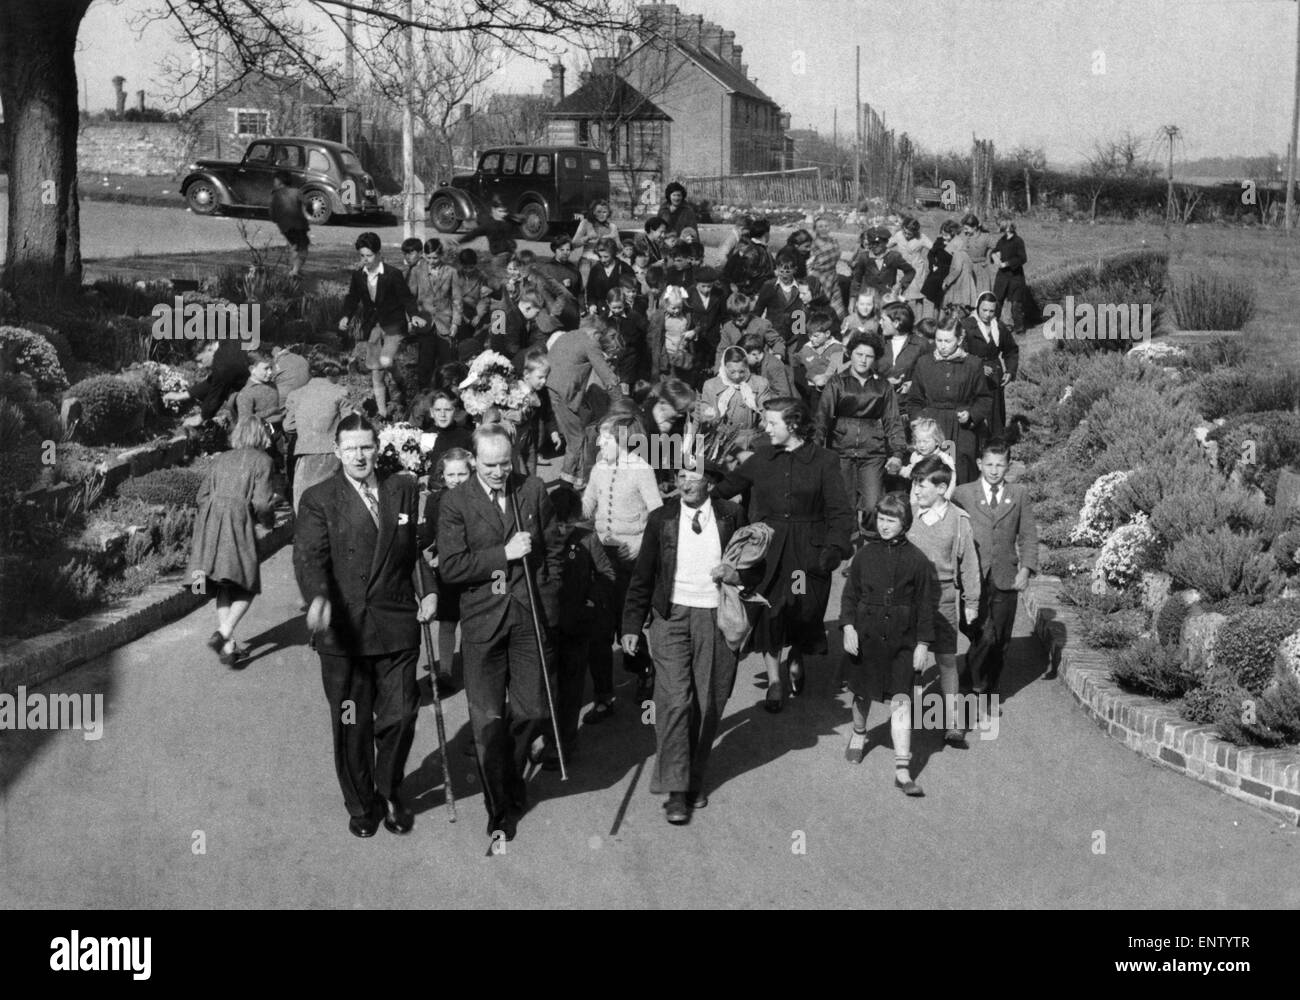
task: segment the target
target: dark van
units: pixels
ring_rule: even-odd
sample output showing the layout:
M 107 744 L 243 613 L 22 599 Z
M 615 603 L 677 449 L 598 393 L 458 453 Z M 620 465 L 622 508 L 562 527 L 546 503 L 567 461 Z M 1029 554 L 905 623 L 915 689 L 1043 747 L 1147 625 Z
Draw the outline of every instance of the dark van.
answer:
M 519 221 L 519 233 L 525 240 L 542 240 L 552 227 L 572 229 L 593 201 L 610 197 L 610 185 L 605 153 L 583 146 L 507 146 L 490 149 L 481 154 L 475 173 L 455 176 L 450 184 L 433 190 L 426 209 L 429 221 L 442 233 L 455 233 L 463 223 L 488 215 L 493 198 L 498 198 Z

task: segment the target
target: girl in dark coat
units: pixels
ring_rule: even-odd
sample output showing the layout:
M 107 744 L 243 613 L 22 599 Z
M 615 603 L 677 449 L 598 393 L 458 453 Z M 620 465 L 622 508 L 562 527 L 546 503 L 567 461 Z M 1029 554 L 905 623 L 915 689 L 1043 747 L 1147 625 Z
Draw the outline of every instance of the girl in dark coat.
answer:
M 192 538 L 188 575 L 215 587 L 218 628 L 208 639 L 208 646 L 218 653 L 223 666 L 236 667 L 245 650 L 234 641 L 234 630 L 251 605 L 252 597 L 260 592 L 260 564 L 256 546 L 255 521 L 269 526 L 273 518 L 273 496 L 270 484 L 273 464 L 269 454 L 270 438 L 262 421 L 247 415 L 236 424 L 231 436 L 232 449 L 217 456 L 197 494 L 198 508 Z
M 769 681 L 764 708 L 775 713 L 783 708 L 784 688 L 780 666 L 786 662 L 791 694 L 801 693 L 804 679 L 803 654 L 825 655 L 827 648 L 824 618 L 830 594 L 832 572 L 850 555 L 853 518 L 836 454 L 812 442 L 812 420 L 806 404 L 797 399 L 779 396 L 765 403 L 765 430 L 772 444 L 761 446 L 715 488 L 714 495 L 725 500 L 751 489 L 749 516 L 751 522 L 763 521 L 775 530 L 764 561 L 763 576 L 755 590 L 768 600 L 754 634 L 754 648 L 763 654 Z
M 438 623 L 438 663 L 427 665 L 441 693 L 449 694 L 454 691 L 453 670 L 457 628 L 460 621 L 460 586 L 444 583 L 436 566 L 437 558 L 436 538 L 440 505 L 447 492 L 471 478 L 474 462 L 473 454 L 465 448 L 453 447 L 442 453 L 430 479 L 431 490 L 426 499 L 424 511 L 427 537 L 436 540 L 423 554 L 434 566 L 434 587 L 438 597 L 435 619 Z
M 1001 318 L 1004 304 L 1009 300 L 1011 304 L 1011 333 L 1015 336 L 1024 332 L 1026 320 L 1025 298 L 1027 290 L 1023 268 L 1028 259 L 1023 239 L 1018 236 L 1014 222 L 1005 218 L 999 225 L 1002 233 L 991 257 L 996 270 L 993 286 L 993 292 L 996 298 L 996 318 Z
M 860 763 L 866 752 L 867 721 L 870 701 L 886 702 L 891 705 L 890 725 L 895 761 L 895 786 L 911 797 L 924 794 L 910 776 L 911 700 L 915 672 L 924 669 L 934 633 L 934 616 L 937 597 L 933 566 L 919 548 L 906 539 L 912 520 L 911 506 L 902 494 L 892 493 L 881 498 L 874 511 L 875 529 L 852 560 L 842 598 L 841 617 L 845 652 L 849 655 L 848 684 L 853 694 L 853 733 L 845 754 L 850 763 Z
M 958 485 L 973 481 L 978 475 L 976 466 L 981 435 L 992 411 L 992 400 L 981 360 L 966 353 L 959 345 L 961 335 L 954 310 L 945 312 L 945 326 L 936 331 L 934 352 L 918 359 L 913 371 L 911 388 L 905 399 L 904 406 L 909 421 L 928 416 L 938 422 L 943 439 L 955 441 Z

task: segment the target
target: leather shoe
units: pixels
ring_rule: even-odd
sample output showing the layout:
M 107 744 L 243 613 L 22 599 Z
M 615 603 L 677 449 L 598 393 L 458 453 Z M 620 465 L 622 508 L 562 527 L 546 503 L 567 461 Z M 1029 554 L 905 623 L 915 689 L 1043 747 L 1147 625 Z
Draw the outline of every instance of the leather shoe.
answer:
M 506 841 L 512 841 L 515 837 L 517 830 L 518 815 L 512 811 L 507 811 L 497 816 L 490 817 L 487 826 L 487 835 L 494 840 L 499 831 Z
M 895 777 L 895 787 L 902 791 L 906 795 L 910 797 L 924 797 L 924 793 L 920 786 L 914 781 L 910 780 L 905 783 Z
M 962 732 L 955 730 L 951 730 L 945 733 L 944 740 L 945 744 L 955 749 L 969 749 L 969 743 Z
M 784 694 L 781 682 L 778 680 L 770 683 L 767 689 L 764 701 L 764 708 L 771 713 L 778 713 L 783 710 Z
M 675 792 L 670 794 L 668 799 L 664 806 L 667 820 L 670 824 L 681 825 L 689 822 L 689 813 L 685 793 Z
M 690 809 L 694 810 L 706 808 L 709 802 L 708 797 L 702 790 L 692 790 L 687 792 L 687 803 Z
M 414 814 L 396 795 L 387 801 L 386 815 L 383 820 L 383 824 L 387 830 L 395 834 L 406 834 L 412 829 L 414 821 Z
M 358 817 L 354 816 L 350 818 L 348 827 L 351 834 L 359 838 L 369 838 L 376 833 L 379 822 L 377 817 L 373 812 L 364 816 Z

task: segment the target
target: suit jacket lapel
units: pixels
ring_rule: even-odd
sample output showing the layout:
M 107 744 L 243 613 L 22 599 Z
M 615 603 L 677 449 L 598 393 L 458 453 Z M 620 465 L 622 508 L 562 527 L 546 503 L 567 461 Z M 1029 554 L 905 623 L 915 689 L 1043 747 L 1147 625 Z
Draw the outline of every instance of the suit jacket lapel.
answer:
M 364 502 L 357 491 L 349 481 L 346 473 L 340 468 L 335 475 L 335 485 L 337 496 L 337 507 L 352 524 L 354 531 L 360 533 L 374 527 Z
M 675 575 L 678 545 L 681 508 L 681 503 L 678 498 L 668 504 L 663 526 L 663 543 L 664 564 L 662 568 L 666 579 L 669 593 L 669 602 L 671 602 L 673 579 Z

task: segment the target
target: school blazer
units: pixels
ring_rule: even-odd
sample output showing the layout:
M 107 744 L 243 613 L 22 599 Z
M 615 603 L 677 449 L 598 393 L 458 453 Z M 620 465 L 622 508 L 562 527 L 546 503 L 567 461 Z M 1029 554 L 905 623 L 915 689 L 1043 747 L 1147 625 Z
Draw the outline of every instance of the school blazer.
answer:
M 984 495 L 982 479 L 955 487 L 951 500 L 969 514 L 983 579 L 999 590 L 1013 590 L 1016 575 L 1021 565 L 1036 573 L 1038 565 L 1038 538 L 1031 504 L 1023 486 L 1003 482 L 1001 501 L 996 510 L 991 509 Z
M 407 317 L 418 313 L 418 303 L 401 268 L 393 266 L 385 262 L 377 284 L 375 300 L 370 299 L 365 268 L 352 271 L 349 288 L 343 306 L 343 316 L 351 318 L 360 305 L 362 335 L 367 337 L 375 325 L 379 325 L 387 336 L 405 335 L 407 331 Z

